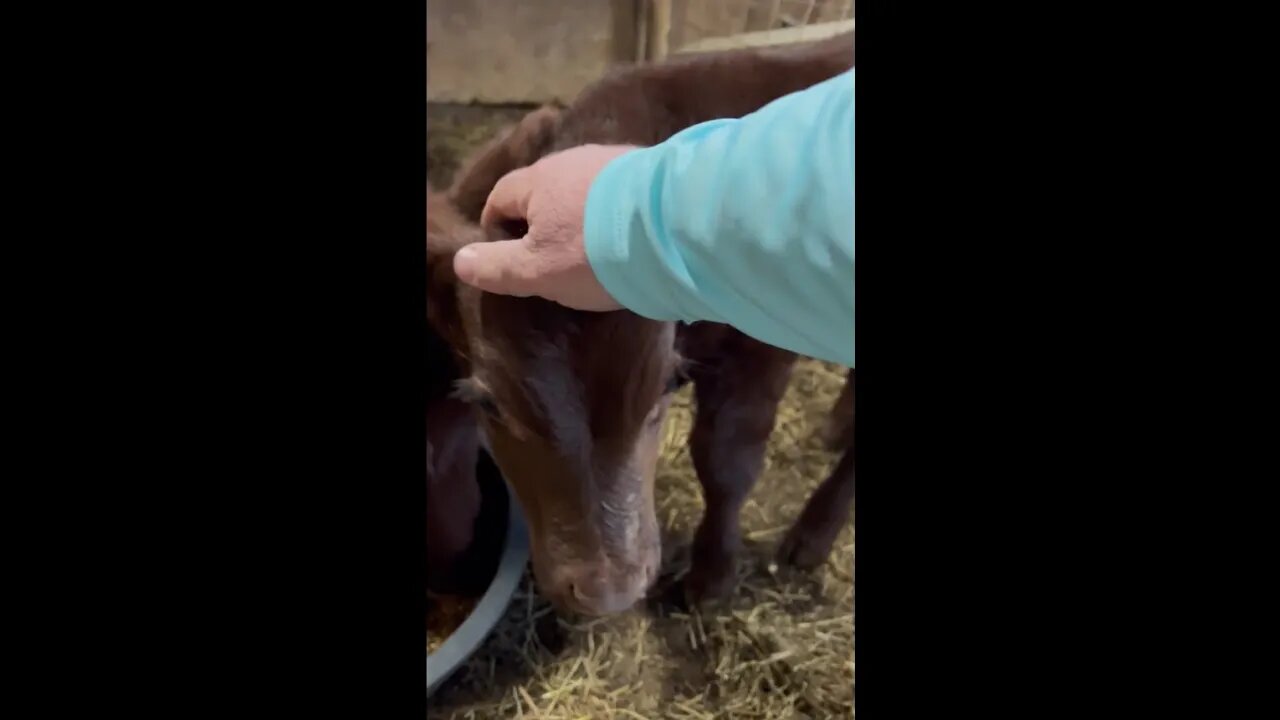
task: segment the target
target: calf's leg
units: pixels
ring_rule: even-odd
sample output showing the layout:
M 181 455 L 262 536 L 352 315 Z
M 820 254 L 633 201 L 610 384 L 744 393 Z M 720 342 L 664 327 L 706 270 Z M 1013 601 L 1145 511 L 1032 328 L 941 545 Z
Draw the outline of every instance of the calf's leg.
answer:
M 778 550 L 779 561 L 803 568 L 816 567 L 825 561 L 837 536 L 848 519 L 854 497 L 855 480 L 854 459 L 854 370 L 850 369 L 843 389 L 831 411 L 826 429 L 825 438 L 830 449 L 843 451 L 843 455 L 834 470 L 815 491 Z
M 802 568 L 811 568 L 823 564 L 829 555 L 832 545 L 848 518 L 854 498 L 855 477 L 854 468 L 854 449 L 850 446 L 844 453 L 835 469 L 811 496 L 800 516 L 789 531 L 779 549 L 778 556 L 780 561 Z
M 846 382 L 829 415 L 824 432 L 824 438 L 829 448 L 836 451 L 844 450 L 852 446 L 853 438 L 854 408 L 855 393 L 854 388 L 854 369 L 848 371 Z
M 794 354 L 740 336 L 731 343 L 734 347 L 720 354 L 713 366 L 696 367 L 690 374 L 695 384 L 696 418 L 690 441 L 692 457 L 705 499 L 705 513 L 694 539 L 691 570 L 685 581 L 685 594 L 691 602 L 720 598 L 732 590 L 736 576 L 735 561 L 741 541 L 739 513 L 763 466 L 764 452 L 795 358 Z

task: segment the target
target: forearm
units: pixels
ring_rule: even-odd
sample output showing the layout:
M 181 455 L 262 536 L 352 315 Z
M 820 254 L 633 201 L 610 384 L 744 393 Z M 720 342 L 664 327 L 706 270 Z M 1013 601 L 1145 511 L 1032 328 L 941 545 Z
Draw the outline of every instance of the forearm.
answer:
M 644 316 L 665 320 L 724 322 L 765 342 L 816 357 L 853 365 L 854 257 L 854 80 L 852 71 L 802 92 L 787 96 L 744 118 L 699 124 L 656 146 L 628 153 L 610 163 L 594 182 L 586 205 L 585 228 L 588 258 L 601 283 L 621 304 Z

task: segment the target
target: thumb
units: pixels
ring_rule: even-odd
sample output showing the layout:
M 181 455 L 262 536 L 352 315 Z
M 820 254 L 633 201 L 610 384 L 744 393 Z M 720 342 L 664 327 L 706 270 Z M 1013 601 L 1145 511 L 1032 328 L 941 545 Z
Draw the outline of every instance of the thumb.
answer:
M 488 196 L 481 215 L 481 226 L 489 228 L 505 220 L 514 220 L 527 219 L 529 202 L 533 187 L 531 180 L 531 167 L 522 167 L 511 172 L 499 179 Z
M 536 294 L 537 268 L 540 261 L 531 250 L 527 237 L 522 239 L 472 243 L 458 250 L 454 257 L 454 270 L 459 280 L 487 292 L 524 297 Z

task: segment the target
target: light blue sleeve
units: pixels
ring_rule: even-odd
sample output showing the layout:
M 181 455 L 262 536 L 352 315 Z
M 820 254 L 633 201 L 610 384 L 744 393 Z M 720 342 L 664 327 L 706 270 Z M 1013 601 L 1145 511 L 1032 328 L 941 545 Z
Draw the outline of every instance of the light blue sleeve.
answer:
M 608 164 L 589 189 L 584 225 L 587 257 L 597 277 L 618 302 L 640 315 L 661 320 L 723 322 L 765 342 L 806 355 L 854 366 L 854 72 L 850 72 L 776 101 L 741 119 L 719 120 L 693 126 L 658 145 L 625 154 Z

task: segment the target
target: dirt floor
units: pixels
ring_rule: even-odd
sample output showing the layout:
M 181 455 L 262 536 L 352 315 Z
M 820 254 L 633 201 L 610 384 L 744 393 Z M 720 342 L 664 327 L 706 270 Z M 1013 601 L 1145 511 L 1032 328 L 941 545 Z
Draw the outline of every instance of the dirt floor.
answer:
M 540 597 L 527 574 L 502 622 L 474 657 L 427 702 L 432 718 L 658 719 L 721 718 L 852 718 L 854 653 L 853 527 L 843 530 L 827 565 L 809 574 L 773 566 L 775 548 L 815 487 L 831 471 L 836 459 L 820 439 L 824 421 L 844 381 L 844 369 L 808 359 L 798 364 L 771 440 L 764 473 L 741 514 L 746 546 L 740 560 L 738 589 L 725 606 L 691 612 L 658 598 L 616 617 L 591 620 L 559 614 Z M 693 420 L 688 387 L 671 407 L 657 481 L 658 518 L 663 530 L 663 584 L 671 584 L 687 570 L 690 541 L 702 513 L 702 497 L 685 443 Z M 525 110 L 430 106 L 428 145 L 433 183 L 442 188 L 461 156 Z

